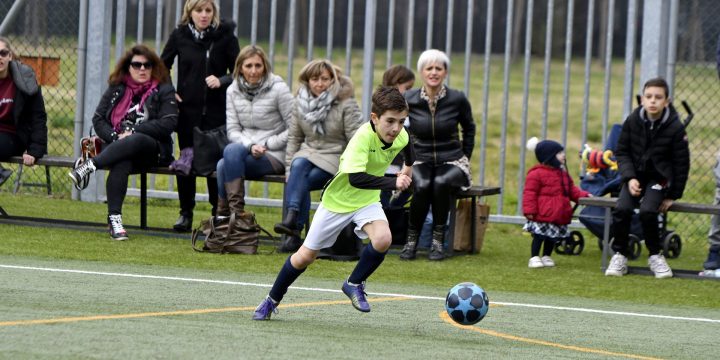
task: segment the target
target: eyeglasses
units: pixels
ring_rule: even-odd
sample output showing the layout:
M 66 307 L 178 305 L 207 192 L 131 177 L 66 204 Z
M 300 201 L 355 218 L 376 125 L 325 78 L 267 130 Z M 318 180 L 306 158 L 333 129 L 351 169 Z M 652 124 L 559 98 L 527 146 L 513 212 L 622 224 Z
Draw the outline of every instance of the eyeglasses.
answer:
M 139 70 L 144 67 L 144 69 L 152 69 L 153 65 L 152 62 L 131 62 L 130 64 L 134 69 Z
M 7 57 L 11 54 L 10 50 L 6 49 L 2 49 L 1 51 L 0 49 L 0 57 Z

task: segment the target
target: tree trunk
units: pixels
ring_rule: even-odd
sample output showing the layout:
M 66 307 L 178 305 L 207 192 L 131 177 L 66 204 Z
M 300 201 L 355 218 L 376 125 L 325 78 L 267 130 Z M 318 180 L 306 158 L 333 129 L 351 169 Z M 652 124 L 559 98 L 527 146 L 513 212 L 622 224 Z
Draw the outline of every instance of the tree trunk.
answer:
M 526 20 L 525 11 L 526 13 L 526 0 L 515 0 L 515 9 L 513 23 L 513 34 L 511 48 L 511 59 L 517 59 L 521 52 L 521 46 L 524 42 L 524 33 L 521 33 L 524 28 L 523 24 Z
M 598 58 L 603 60 L 605 57 L 605 53 L 607 37 L 608 14 L 608 0 L 602 0 L 598 2 L 599 8 L 598 20 L 599 32 L 598 41 L 596 42 Z

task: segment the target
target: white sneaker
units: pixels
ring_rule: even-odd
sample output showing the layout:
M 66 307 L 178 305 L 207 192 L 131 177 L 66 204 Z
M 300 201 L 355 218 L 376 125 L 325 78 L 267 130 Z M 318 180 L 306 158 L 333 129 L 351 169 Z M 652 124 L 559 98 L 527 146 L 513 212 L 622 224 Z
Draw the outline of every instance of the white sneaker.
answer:
M 539 256 L 534 256 L 529 259 L 528 266 L 530 268 L 541 268 L 545 266 L 543 262 Z
M 553 267 L 555 266 L 555 262 L 553 260 L 550 256 L 543 256 L 541 259 L 543 266 L 548 267 Z
M 627 258 L 623 255 L 617 252 L 611 259 L 610 263 L 608 267 L 605 272 L 605 276 L 617 276 L 619 277 L 627 274 L 628 269 L 627 268 Z
M 662 254 L 657 254 L 649 257 L 648 262 L 650 269 L 655 275 L 657 279 L 664 278 L 672 277 L 673 275 L 672 271 L 667 262 L 665 258 Z

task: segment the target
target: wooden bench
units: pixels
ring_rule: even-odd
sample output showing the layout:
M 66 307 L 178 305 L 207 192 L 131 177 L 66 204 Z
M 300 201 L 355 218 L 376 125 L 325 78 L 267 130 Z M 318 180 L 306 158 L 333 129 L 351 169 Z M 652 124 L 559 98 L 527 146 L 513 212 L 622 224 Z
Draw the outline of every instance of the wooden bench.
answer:
M 176 174 L 167 167 L 152 167 L 143 172 L 136 173 L 140 178 L 140 228 L 144 230 L 148 229 L 147 222 L 147 174 L 172 175 Z M 75 158 L 64 156 L 46 156 L 37 160 L 35 165 L 46 166 L 46 174 L 49 183 L 49 172 L 48 167 L 52 167 L 73 168 L 75 163 Z M 285 183 L 285 175 L 268 175 L 258 179 L 252 179 L 252 181 L 258 181 L 276 183 Z M 23 160 L 21 156 L 14 156 L 1 162 L 20 164 L 22 170 Z M 0 205 L 0 217 L 8 218 L 12 218 Z M 71 221 L 59 220 L 55 222 L 66 223 L 76 223 Z M 214 173 L 208 177 L 215 177 Z M 21 171 L 19 170 L 18 179 L 20 175 Z M 39 184 L 31 184 L 36 186 Z M 47 193 L 50 194 L 50 189 Z
M 616 206 L 617 198 L 603 197 L 580 198 L 578 204 L 584 206 L 595 206 L 605 208 L 603 237 L 602 241 L 603 245 L 603 251 L 601 263 L 601 271 L 604 272 L 607 268 L 611 251 L 609 244 L 610 230 L 610 226 L 612 222 L 612 209 Z M 668 211 L 673 212 L 677 212 L 701 214 L 720 215 L 720 206 L 709 204 L 700 204 L 681 202 L 674 202 Z M 673 269 L 674 277 L 698 278 L 698 271 L 686 270 L 677 270 Z M 644 267 L 628 267 L 628 273 L 652 275 L 651 271 Z

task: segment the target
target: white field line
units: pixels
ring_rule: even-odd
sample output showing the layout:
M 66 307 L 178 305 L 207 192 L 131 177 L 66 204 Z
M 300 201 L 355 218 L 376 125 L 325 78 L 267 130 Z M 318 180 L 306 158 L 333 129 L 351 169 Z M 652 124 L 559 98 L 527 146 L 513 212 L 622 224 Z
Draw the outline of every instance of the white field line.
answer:
M 177 277 L 138 274 L 103 272 L 79 270 L 10 265 L 0 264 L 0 268 L 23 270 L 30 270 L 63 273 L 67 273 L 134 278 L 152 279 L 178 281 L 204 283 L 272 288 L 272 284 L 267 284 L 233 281 Z M 664 315 L 629 312 L 601 310 L 597 309 L 531 304 L 492 301 L 491 303 L 496 305 L 546 309 L 568 311 L 624 316 L 640 317 L 675 320 L 679 320 L 714 323 L 720 323 L 720 319 L 672 316 Z M 368 292 L 368 295 L 378 296 L 399 297 L 405 297 L 411 299 L 445 301 L 443 297 L 390 293 Z M 340 293 L 341 290 L 333 289 L 291 286 L 290 289 L 320 292 Z

